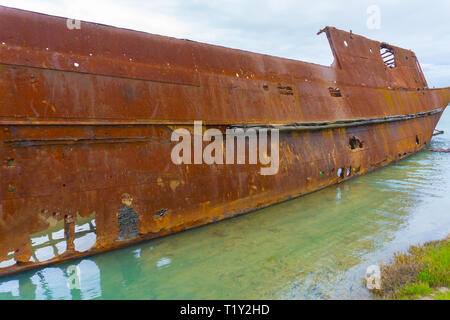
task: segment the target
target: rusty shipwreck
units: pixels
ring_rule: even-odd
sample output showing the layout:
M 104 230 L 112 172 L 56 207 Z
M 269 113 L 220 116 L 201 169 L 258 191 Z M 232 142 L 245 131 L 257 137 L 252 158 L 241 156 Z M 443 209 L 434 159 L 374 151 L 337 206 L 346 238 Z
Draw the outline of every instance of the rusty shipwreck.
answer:
M 62 18 L 4 7 L 0 8 L 0 276 L 101 252 L 228 218 L 309 193 L 366 173 L 418 152 L 430 141 L 434 129 L 450 99 L 450 88 L 429 89 L 414 52 L 330 27 L 322 30 L 329 41 L 335 61 L 330 67 L 85 22 L 74 23 Z M 170 161 L 171 133 L 178 127 L 192 128 L 194 120 L 201 120 L 205 128 L 254 127 L 279 127 L 279 172 L 274 175 L 260 175 L 258 165 L 176 165 Z

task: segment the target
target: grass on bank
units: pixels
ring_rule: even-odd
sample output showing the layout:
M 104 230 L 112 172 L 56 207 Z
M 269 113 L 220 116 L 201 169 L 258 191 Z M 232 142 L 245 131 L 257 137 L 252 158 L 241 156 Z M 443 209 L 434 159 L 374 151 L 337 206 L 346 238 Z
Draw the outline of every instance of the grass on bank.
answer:
M 424 298 L 438 300 L 450 300 L 450 294 L 448 290 L 450 281 L 450 236 L 444 240 L 428 242 L 422 245 L 410 247 L 407 253 L 398 253 L 394 254 L 393 262 L 388 265 L 381 265 L 380 269 L 381 273 L 381 288 L 374 293 L 386 299 L 397 299 L 402 300 L 419 299 Z

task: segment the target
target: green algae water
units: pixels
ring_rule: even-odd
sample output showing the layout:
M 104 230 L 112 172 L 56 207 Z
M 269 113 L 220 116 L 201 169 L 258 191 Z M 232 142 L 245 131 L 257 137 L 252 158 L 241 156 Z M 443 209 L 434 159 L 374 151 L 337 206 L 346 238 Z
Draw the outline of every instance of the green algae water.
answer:
M 450 154 L 432 152 L 425 150 L 407 159 L 372 173 L 300 198 L 229 220 L 115 251 L 40 269 L 30 271 L 0 279 L 0 299 L 356 299 L 368 299 L 370 295 L 361 282 L 368 266 L 389 260 L 395 251 L 407 249 L 409 245 L 446 237 L 450 230 Z M 447 132 L 432 139 L 431 148 L 450 148 L 450 113 L 448 109 L 437 127 Z

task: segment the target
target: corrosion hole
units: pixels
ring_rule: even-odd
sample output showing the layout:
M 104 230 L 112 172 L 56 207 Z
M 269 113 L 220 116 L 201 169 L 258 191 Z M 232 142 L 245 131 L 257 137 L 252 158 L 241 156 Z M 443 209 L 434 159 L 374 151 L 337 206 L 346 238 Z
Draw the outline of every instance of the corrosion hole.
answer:
M 344 178 L 345 171 L 344 168 L 339 168 L 337 171 L 337 176 L 342 179 Z
M 10 184 L 9 184 L 8 188 L 8 192 L 12 192 L 11 193 L 16 191 L 16 187 L 14 185 Z
M 323 177 L 325 173 L 322 171 L 320 171 L 320 176 Z
M 347 48 L 348 46 L 348 45 L 347 41 L 344 40 L 344 44 Z
M 291 86 L 283 86 L 279 85 L 277 88 L 279 89 L 279 93 L 285 95 L 292 95 L 294 94 L 293 89 Z
M 15 165 L 15 159 L 11 158 L 10 158 L 6 160 L 5 163 L 5 167 L 14 167 Z
M 392 69 L 396 67 L 396 64 L 394 52 L 393 48 L 392 48 L 385 44 L 382 44 L 380 47 L 380 54 L 383 61 L 386 66 Z
M 70 214 L 66 214 L 68 215 L 64 215 L 64 236 L 66 240 L 66 247 L 68 251 L 73 251 L 74 249 L 75 231 L 75 227 L 76 219 Z
M 267 91 L 268 89 L 269 91 L 269 87 L 268 84 L 264 83 L 263 85 L 263 89 Z
M 419 145 L 420 143 L 419 137 L 416 135 L 416 144 Z
M 164 217 L 164 216 L 168 211 L 168 209 L 166 208 L 159 210 L 156 212 L 155 211 L 154 217 L 158 218 L 159 217 Z
M 351 175 L 351 165 L 348 169 L 347 167 L 347 172 L 346 173 L 347 177 Z
M 363 142 L 357 137 L 354 136 L 349 139 L 349 144 L 352 150 L 360 148 L 363 148 Z
M 329 87 L 328 89 L 331 96 L 334 97 L 342 97 L 342 95 L 340 89 L 341 88 L 337 88 Z

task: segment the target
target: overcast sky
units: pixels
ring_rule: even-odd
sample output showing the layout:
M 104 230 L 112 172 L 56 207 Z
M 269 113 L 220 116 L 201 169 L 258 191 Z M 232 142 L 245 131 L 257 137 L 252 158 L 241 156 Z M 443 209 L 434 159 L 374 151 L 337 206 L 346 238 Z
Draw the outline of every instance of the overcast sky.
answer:
M 317 36 L 317 31 L 327 25 L 354 32 L 375 40 L 384 41 L 414 51 L 418 57 L 430 87 L 450 86 L 450 0 L 396 0 L 367 1 L 357 0 L 311 0 L 307 1 L 289 0 L 145 0 L 20 0 L 0 1 L 1 5 L 111 25 L 158 34 L 188 39 L 235 48 L 327 65 L 331 64 L 333 58 L 324 34 Z

